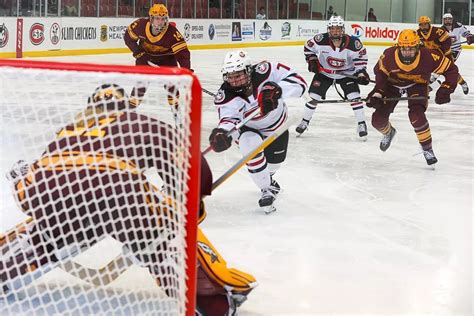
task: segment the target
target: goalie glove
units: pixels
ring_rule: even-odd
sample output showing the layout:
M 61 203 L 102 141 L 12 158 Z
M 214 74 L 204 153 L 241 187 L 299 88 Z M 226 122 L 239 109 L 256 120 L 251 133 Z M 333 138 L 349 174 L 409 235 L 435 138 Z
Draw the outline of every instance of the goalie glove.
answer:
M 215 152 L 221 152 L 226 150 L 230 147 L 232 142 L 232 138 L 229 136 L 227 136 L 227 130 L 220 128 L 214 128 L 211 133 L 209 137 L 209 139 L 210 145 Z
M 319 67 L 320 69 L 319 61 L 318 57 L 316 55 L 312 55 L 307 58 L 308 67 L 308 71 L 316 74 L 319 73 Z
M 270 81 L 265 83 L 262 87 L 260 92 L 258 96 L 258 103 L 262 114 L 265 115 L 278 107 L 279 101 L 282 95 L 282 90 L 280 86 L 274 82 Z

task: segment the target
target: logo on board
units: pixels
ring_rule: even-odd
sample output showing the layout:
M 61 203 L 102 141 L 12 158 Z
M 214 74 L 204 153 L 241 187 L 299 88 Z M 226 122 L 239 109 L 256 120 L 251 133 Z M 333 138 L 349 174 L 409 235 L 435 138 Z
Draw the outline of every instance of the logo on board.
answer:
M 1 26 L 0 24 L 0 48 L 2 48 L 6 46 L 8 42 L 9 38 L 8 28 L 6 26 L 4 22 Z
M 40 45 L 44 40 L 44 25 L 40 23 L 35 23 L 31 26 L 29 34 L 30 40 L 33 45 Z

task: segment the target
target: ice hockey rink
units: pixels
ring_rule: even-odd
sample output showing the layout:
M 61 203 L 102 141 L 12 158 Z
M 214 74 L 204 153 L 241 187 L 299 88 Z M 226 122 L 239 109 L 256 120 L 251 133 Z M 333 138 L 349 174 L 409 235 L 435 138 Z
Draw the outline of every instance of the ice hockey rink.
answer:
M 208 215 L 201 228 L 231 266 L 254 275 L 259 284 L 239 310 L 240 315 L 473 315 L 473 211 L 474 50 L 464 50 L 457 63 L 472 92 L 466 96 L 458 86 L 450 104 L 436 105 L 432 99 L 427 114 L 431 128 L 434 151 L 439 161 L 434 170 L 427 166 L 408 118 L 407 102 L 400 102 L 390 119 L 399 132 L 387 153 L 379 150 L 380 134 L 370 126 L 368 140 L 363 143 L 356 134 L 356 122 L 349 104 L 325 104 L 318 107 L 308 130 L 298 139 L 294 130 L 302 116 L 304 99 L 287 100 L 290 111 L 290 138 L 287 160 L 275 176 L 283 190 L 276 202 L 277 212 L 266 216 L 258 208 L 259 191 L 243 168 L 206 199 Z M 222 80 L 220 69 L 226 50 L 192 50 L 192 65 L 204 88 L 216 92 Z M 281 62 L 296 69 L 310 83 L 312 76 L 307 71 L 301 46 L 246 49 L 254 62 L 265 60 Z M 210 152 L 207 156 L 216 179 L 242 156 L 234 145 L 223 153 Z M 48 60 L 120 64 L 134 64 L 131 54 L 42 58 Z M 207 137 L 218 121 L 212 98 L 203 94 L 202 149 L 208 145 Z M 21 212 L 3 207 L 0 216 L 0 230 L 5 230 L 21 220 Z M 372 69 L 384 47 L 369 46 L 369 73 L 373 76 Z M 330 88 L 327 99 L 339 99 L 334 88 Z M 372 89 L 370 85 L 361 88 L 363 97 Z M 369 126 L 372 109 L 366 108 L 366 119 Z

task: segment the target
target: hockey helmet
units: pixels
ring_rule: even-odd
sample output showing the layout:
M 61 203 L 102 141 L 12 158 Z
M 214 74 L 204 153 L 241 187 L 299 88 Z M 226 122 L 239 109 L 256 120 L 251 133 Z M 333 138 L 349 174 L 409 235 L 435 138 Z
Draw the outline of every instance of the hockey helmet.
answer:
M 406 29 L 401 31 L 397 43 L 399 56 L 401 61 L 406 64 L 411 64 L 414 60 L 419 51 L 420 42 L 420 38 L 415 30 L 411 29 Z
M 129 107 L 129 99 L 124 89 L 120 86 L 116 84 L 102 84 L 101 86 L 97 87 L 93 93 L 88 99 L 88 107 L 100 107 L 104 109 L 104 110 L 117 111 L 123 110 Z
M 340 16 L 332 16 L 329 20 L 327 26 L 327 30 L 331 39 L 341 39 L 342 36 L 345 32 L 345 24 L 344 19 Z M 336 29 L 333 27 L 340 27 L 342 31 L 343 32 L 340 32 Z
M 161 32 L 166 28 L 168 24 L 169 16 L 168 11 L 165 5 L 161 4 L 154 4 L 149 10 L 150 23 L 153 30 L 157 32 Z
M 448 26 L 452 26 L 453 21 L 453 17 L 451 13 L 446 13 L 443 15 L 442 22 L 443 20 L 443 25 Z
M 247 53 L 242 50 L 236 50 L 238 51 L 228 52 L 224 59 L 224 63 L 221 72 L 222 72 L 224 81 L 226 81 L 235 92 L 241 92 L 251 85 L 251 81 L 252 65 Z
M 420 16 L 418 20 L 418 24 L 431 24 L 431 19 L 427 16 Z

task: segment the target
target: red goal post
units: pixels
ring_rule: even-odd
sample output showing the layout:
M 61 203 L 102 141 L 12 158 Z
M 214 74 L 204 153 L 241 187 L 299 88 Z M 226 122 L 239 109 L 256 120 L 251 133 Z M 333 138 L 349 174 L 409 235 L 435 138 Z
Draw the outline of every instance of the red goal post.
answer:
M 106 65 L 5 59 L 0 61 L 0 111 L 2 111 L 2 128 L 11 132 L 12 126 L 17 126 L 22 132 L 13 131 L 11 137 L 2 132 L 2 138 L 7 137 L 7 141 L 1 141 L 7 146 L 1 150 L 8 154 L 8 158 L 3 160 L 0 171 L 2 175 L 9 172 L 11 162 L 24 159 L 29 163 L 40 158 L 41 153 L 51 139 L 40 137 L 43 133 L 50 137 L 52 131 L 62 127 L 78 112 L 86 106 L 86 96 L 92 94 L 95 86 L 109 82 L 119 82 L 129 94 L 138 83 L 146 82 L 147 91 L 137 111 L 144 109 L 144 113 L 165 121 L 176 129 L 183 141 L 177 152 L 168 154 L 185 158 L 185 175 L 177 174 L 177 181 L 185 182 L 182 198 L 186 220 L 182 228 L 184 232 L 178 228 L 174 234 L 181 234 L 185 245 L 185 315 L 194 315 L 196 284 L 196 254 L 197 214 L 199 207 L 200 159 L 200 141 L 202 94 L 201 86 L 197 77 L 187 69 L 164 67 L 157 68 L 140 66 Z M 0 310 L 28 312 L 14 301 L 18 293 L 12 296 L 7 292 L 0 295 Z M 20 213 L 18 201 L 12 202 L 14 194 L 2 195 L 0 215 L 12 214 L 11 206 L 16 204 L 17 208 L 14 212 Z M 176 114 L 165 98 L 170 96 L 170 86 L 176 87 L 180 94 L 171 96 L 178 100 L 179 108 Z M 3 247 L 8 247 L 12 241 L 10 237 L 23 233 L 20 225 L 2 236 Z M 60 266 L 77 268 L 77 261 Z M 21 280 L 20 284 L 28 286 L 32 279 Z M 105 267 L 101 267 L 94 272 L 99 274 Z M 90 269 L 86 262 L 81 269 Z M 179 204 L 181 198 L 177 197 L 175 203 Z M 88 284 L 87 290 L 96 285 Z M 2 266 L 7 266 L 5 257 Z M 159 314 L 151 310 L 149 314 Z M 180 121 L 176 121 L 177 114 Z M 176 308 L 181 312 L 183 308 Z M 77 270 L 75 276 L 80 274 Z M 44 274 L 52 272 L 48 270 Z

